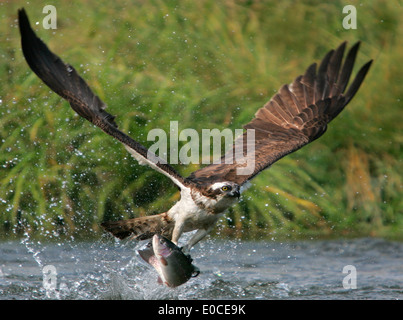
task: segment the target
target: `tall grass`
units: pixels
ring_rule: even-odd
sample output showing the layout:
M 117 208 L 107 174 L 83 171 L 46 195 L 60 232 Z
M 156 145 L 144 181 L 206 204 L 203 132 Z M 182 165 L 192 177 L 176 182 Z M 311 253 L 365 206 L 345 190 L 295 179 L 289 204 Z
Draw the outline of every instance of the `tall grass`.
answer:
M 54 31 L 42 29 L 42 9 L 47 3 L 24 4 L 29 16 L 39 35 L 53 51 L 75 67 L 95 91 L 108 105 L 108 111 L 116 116 L 120 128 L 148 147 L 147 132 L 155 127 L 168 131 L 170 119 L 179 121 L 179 129 L 241 128 L 283 83 L 289 83 L 311 63 L 345 40 L 351 43 L 361 39 L 362 45 L 357 61 L 358 66 L 374 57 L 375 62 L 361 89 L 346 110 L 332 122 L 326 134 L 314 143 L 283 159 L 256 178 L 238 205 L 232 208 L 216 229 L 218 234 L 252 238 L 356 235 L 402 237 L 403 222 L 401 145 L 403 141 L 401 132 L 403 72 L 399 62 L 403 61 L 401 6 L 395 1 L 350 2 L 358 8 L 358 30 L 345 30 L 342 26 L 344 2 L 336 1 L 327 4 L 317 1 L 153 1 L 118 1 L 54 2 L 58 13 L 58 29 Z M 153 214 L 167 210 L 180 196 L 169 180 L 150 169 L 138 165 L 116 141 L 73 113 L 67 103 L 49 90 L 29 69 L 20 50 L 16 13 L 21 3 L 0 3 L 1 20 L 0 111 L 0 233 L 4 236 L 15 236 L 27 231 L 34 236 L 51 238 L 63 235 L 76 238 L 100 235 L 101 221 Z M 199 166 L 175 166 L 185 177 Z

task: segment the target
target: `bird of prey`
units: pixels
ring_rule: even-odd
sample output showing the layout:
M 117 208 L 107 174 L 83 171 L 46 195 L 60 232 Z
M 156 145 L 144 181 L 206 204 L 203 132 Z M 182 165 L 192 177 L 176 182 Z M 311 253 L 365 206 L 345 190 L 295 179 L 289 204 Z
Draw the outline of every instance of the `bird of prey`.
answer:
M 239 200 L 242 187 L 258 174 L 278 160 L 320 137 L 326 131 L 328 123 L 338 115 L 356 94 L 370 67 L 372 60 L 363 65 L 349 86 L 348 85 L 360 43 L 354 44 L 343 60 L 346 45 L 345 41 L 336 49 L 328 52 L 319 65 L 313 63 L 289 85 L 283 85 L 278 91 L 262 108 L 258 109 L 253 119 L 243 127 L 247 130 L 254 130 L 254 141 L 248 141 L 247 131 L 235 140 L 234 145 L 220 160 L 191 173 L 188 177 L 184 178 L 170 165 L 154 154 L 150 153 L 148 149 L 121 131 L 116 124 L 114 116 L 105 111 L 106 106 L 71 65 L 65 63 L 46 46 L 36 35 L 31 27 L 25 9 L 18 11 L 22 48 L 23 53 L 28 64 L 35 74 L 52 90 L 70 103 L 73 110 L 114 138 L 121 142 L 140 164 L 146 164 L 171 179 L 180 191 L 180 200 L 166 212 L 154 215 L 112 222 L 105 222 L 101 225 L 116 237 L 123 239 L 130 236 L 141 240 L 150 238 L 155 234 L 161 234 L 177 245 L 182 233 L 197 230 L 186 244 L 184 250 L 188 250 L 207 235 L 227 209 Z M 236 153 L 235 145 L 239 142 L 245 142 L 232 163 L 224 161 L 226 155 Z M 239 169 L 245 166 L 253 160 L 254 168 L 247 174 L 239 174 Z M 245 146 L 250 142 L 254 143 L 254 152 L 250 154 L 246 153 Z

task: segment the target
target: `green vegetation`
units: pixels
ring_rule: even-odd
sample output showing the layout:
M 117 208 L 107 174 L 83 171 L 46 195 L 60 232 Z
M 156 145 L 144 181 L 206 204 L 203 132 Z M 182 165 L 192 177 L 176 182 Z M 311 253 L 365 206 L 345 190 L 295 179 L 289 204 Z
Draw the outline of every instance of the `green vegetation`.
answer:
M 375 61 L 363 85 L 349 106 L 331 124 L 326 134 L 314 143 L 283 159 L 255 179 L 252 187 L 244 194 L 241 202 L 230 211 L 217 228 L 218 236 L 267 237 L 377 236 L 403 238 L 402 154 L 403 44 L 403 10 L 398 1 L 350 1 L 358 10 L 358 30 L 345 30 L 342 26 L 344 1 L 336 1 L 326 4 L 321 1 L 175 1 L 89 1 L 81 2 L 53 1 L 58 13 L 58 30 L 45 30 L 42 25 L 44 1 L 24 4 L 33 26 L 53 51 L 75 67 L 108 106 L 108 111 L 115 115 L 120 128 L 148 147 L 154 142 L 147 141 L 147 132 L 153 128 L 169 129 L 169 120 L 179 120 L 179 129 L 194 128 L 199 132 L 206 128 L 241 128 L 281 85 L 290 82 L 308 66 L 345 40 L 351 45 L 358 40 L 362 41 L 356 69 L 373 57 Z M 65 236 L 77 238 L 99 236 L 101 221 L 158 213 L 167 210 L 180 196 L 169 180 L 150 169 L 138 165 L 120 144 L 75 114 L 66 102 L 47 88 L 29 69 L 22 55 L 16 17 L 20 3 L 0 3 L 1 62 L 0 68 L 0 235 L 14 238 L 24 232 L 49 239 Z M 185 177 L 198 167 L 175 166 Z

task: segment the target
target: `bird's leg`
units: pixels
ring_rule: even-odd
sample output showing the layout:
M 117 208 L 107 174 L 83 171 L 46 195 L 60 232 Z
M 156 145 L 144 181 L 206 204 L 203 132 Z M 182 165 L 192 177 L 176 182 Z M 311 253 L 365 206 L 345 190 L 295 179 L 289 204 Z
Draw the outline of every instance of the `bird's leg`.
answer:
M 178 245 L 178 243 L 179 239 L 183 232 L 184 226 L 184 221 L 178 220 L 175 223 L 174 229 L 173 229 L 171 241 L 175 244 Z
M 184 226 L 184 221 L 179 221 L 176 221 L 173 231 L 171 240 L 174 244 L 178 245 L 178 242 L 180 237 L 183 232 Z M 193 260 L 190 255 L 186 250 L 184 253 L 184 247 L 181 247 L 180 249 L 189 260 L 190 262 L 190 264 Z
M 192 237 L 187 243 L 186 245 L 182 247 L 182 252 L 187 253 L 189 252 L 192 247 L 206 236 L 212 229 L 212 227 L 205 229 L 199 229 Z

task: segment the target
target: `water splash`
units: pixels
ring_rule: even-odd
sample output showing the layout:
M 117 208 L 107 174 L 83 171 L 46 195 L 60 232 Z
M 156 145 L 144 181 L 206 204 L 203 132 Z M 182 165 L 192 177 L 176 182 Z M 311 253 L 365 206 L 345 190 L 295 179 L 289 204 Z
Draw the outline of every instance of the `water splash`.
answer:
M 195 263 L 201 270 L 201 274 L 183 285 L 173 289 L 158 284 L 156 271 L 137 257 L 136 250 L 140 249 L 143 244 L 134 242 L 115 242 L 105 239 L 89 242 L 70 241 L 55 243 L 43 243 L 31 239 L 28 233 L 21 241 L 0 243 L 1 272 L 0 283 L 0 294 L 7 299 L 137 299 L 178 299 L 182 300 L 207 299 L 313 299 L 389 298 L 399 297 L 403 291 L 403 281 L 400 273 L 403 248 L 402 243 L 371 239 L 344 241 L 311 241 L 283 244 L 276 242 L 253 242 L 206 240 L 195 248 L 192 254 Z M 342 269 L 345 264 L 354 264 L 357 268 L 359 277 L 356 290 L 346 291 L 342 285 L 343 274 Z M 48 265 L 56 266 L 57 281 L 53 290 L 47 292 L 43 285 L 43 273 Z
M 39 268 L 42 275 L 42 285 L 39 290 L 39 294 L 44 294 L 46 298 L 51 299 L 60 299 L 59 293 L 56 289 L 56 276 L 57 274 L 53 265 L 45 265 L 42 260 L 41 257 L 42 252 L 41 249 L 36 249 L 34 242 L 30 238 L 29 232 L 25 231 L 24 236 L 21 241 L 21 244 L 24 245 L 28 252 L 32 257 L 37 264 Z M 41 245 L 40 240 L 35 244 Z M 44 248 L 42 245 L 42 250 Z

